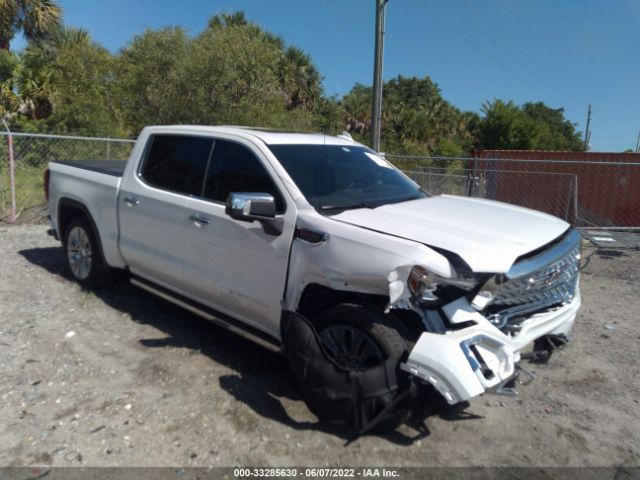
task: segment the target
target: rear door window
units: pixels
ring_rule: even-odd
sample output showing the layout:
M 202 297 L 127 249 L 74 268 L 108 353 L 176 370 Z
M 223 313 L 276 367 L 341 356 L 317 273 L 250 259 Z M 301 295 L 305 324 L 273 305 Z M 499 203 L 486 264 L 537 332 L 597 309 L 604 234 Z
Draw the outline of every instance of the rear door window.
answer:
M 140 175 L 151 186 L 165 190 L 193 196 L 201 196 L 205 174 L 214 143 L 213 139 L 199 136 L 177 135 L 154 135 L 151 140 L 151 144 L 145 159 Z

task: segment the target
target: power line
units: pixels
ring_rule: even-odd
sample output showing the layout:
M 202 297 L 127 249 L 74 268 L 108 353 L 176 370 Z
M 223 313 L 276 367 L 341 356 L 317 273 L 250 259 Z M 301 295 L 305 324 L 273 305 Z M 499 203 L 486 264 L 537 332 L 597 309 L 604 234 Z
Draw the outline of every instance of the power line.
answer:
M 426 4 L 425 8 L 431 12 L 433 16 L 439 18 L 443 24 L 448 24 L 451 30 L 464 41 L 476 49 L 519 80 L 535 88 L 541 87 L 548 92 L 551 99 L 563 106 L 569 103 L 575 107 L 590 103 L 585 99 L 564 93 L 546 78 L 538 73 L 534 67 L 537 63 L 519 49 L 515 45 L 507 36 L 501 35 L 491 22 L 476 8 L 471 5 L 468 0 L 464 0 L 490 28 L 496 31 L 497 36 L 507 40 L 506 42 L 489 35 L 483 27 L 477 24 L 456 7 L 454 3 L 449 3 L 452 12 L 474 28 L 500 51 L 502 55 L 510 60 L 509 64 L 503 62 L 501 58 L 497 58 L 493 52 L 487 50 L 479 45 L 476 38 L 470 38 L 467 30 L 458 30 L 457 24 L 451 22 L 449 18 L 444 18 Z M 595 109 L 593 115 L 594 120 L 600 125 L 606 136 L 615 141 L 616 137 L 600 117 Z M 534 66 L 533 70 L 522 58 L 529 58 Z M 505 49 L 505 44 L 511 47 L 513 53 Z M 517 66 L 520 70 L 515 70 L 512 66 Z M 528 75 L 522 72 L 527 71 Z M 538 70 L 543 70 L 539 66 Z M 589 136 L 591 131 L 589 128 Z
M 553 84 L 547 79 L 536 72 L 543 69 L 537 61 L 523 50 L 517 47 L 515 43 L 507 36 L 502 34 L 498 28 L 485 17 L 481 10 L 477 9 L 469 0 L 464 0 L 467 5 L 478 14 L 478 16 L 497 34 L 498 40 L 489 37 L 485 32 L 481 30 L 483 34 L 493 42 L 499 49 L 503 49 L 505 44 L 511 47 L 515 55 L 505 52 L 517 63 L 518 63 L 532 75 L 539 79 L 543 83 L 545 84 L 555 92 L 557 86 Z M 585 99 L 581 100 L 565 95 L 561 95 L 566 99 L 570 100 L 576 105 L 586 103 Z M 535 69 L 531 69 L 527 63 L 521 60 L 522 57 L 526 57 L 530 64 L 534 64 Z M 476 25 L 471 20 L 467 19 L 472 25 Z
M 491 40 L 500 50 L 506 45 L 511 47 L 515 55 L 507 53 L 514 61 L 524 67 L 529 73 L 537 78 L 555 92 L 557 86 L 551 83 L 544 77 L 538 74 L 537 70 L 543 69 L 537 61 L 523 50 L 517 47 L 511 38 L 501 33 L 499 29 L 491 22 L 484 15 L 481 10 L 477 9 L 469 0 L 464 0 L 467 5 L 497 34 L 498 39 L 492 39 L 484 32 L 485 36 Z M 566 98 L 576 105 L 587 103 L 584 101 L 577 101 L 578 98 Z M 520 59 L 524 57 L 533 65 L 535 69 L 531 69 L 527 63 Z M 467 20 L 473 25 L 473 21 Z M 561 96 L 567 97 L 565 94 Z M 563 103 L 567 101 L 564 99 Z
M 611 131 L 602 120 L 599 115 L 597 111 L 594 111 L 594 119 L 602 126 L 609 137 L 614 138 L 615 138 L 612 132 Z
M 496 64 L 504 68 L 504 70 L 512 74 L 513 76 L 535 88 L 537 85 L 531 82 L 531 78 L 512 68 L 498 57 L 478 44 L 476 40 L 467 36 L 466 31 L 463 34 L 454 24 L 450 30 L 457 34 L 468 46 L 469 44 L 489 58 Z M 443 24 L 449 23 L 443 18 L 436 11 L 432 9 L 425 3 L 425 8 L 429 10 L 434 16 L 440 19 Z M 564 103 L 563 101 L 557 98 L 552 98 L 560 104 Z
M 448 3 L 456 15 L 457 15 L 477 30 L 496 47 L 496 49 L 501 50 L 503 55 L 509 58 L 512 63 L 517 65 L 524 70 L 526 70 L 529 76 L 528 77 L 524 77 L 529 83 L 530 77 L 535 77 L 540 83 L 545 85 L 549 93 L 553 93 L 552 98 L 560 104 L 567 104 L 567 98 L 562 99 L 556 96 L 556 88 L 536 71 L 531 68 L 517 56 L 508 51 L 504 47 L 504 43 L 492 37 L 483 29 L 456 7 L 455 3 Z M 567 96 L 561 95 L 563 97 Z
M 516 63 L 520 65 L 540 81 L 552 89 L 555 95 L 557 88 L 552 83 L 542 76 L 538 74 L 537 70 L 532 70 L 527 64 L 521 61 L 521 57 L 525 57 L 540 70 L 542 69 L 538 63 L 529 55 L 522 50 L 516 47 L 515 43 L 508 37 L 500 33 L 493 23 L 488 20 L 481 10 L 477 9 L 469 0 L 463 0 L 489 27 L 504 41 L 497 41 L 488 35 L 477 25 L 456 8 L 454 4 L 450 4 L 457 14 L 466 20 L 469 24 L 478 28 L 480 32 L 506 54 Z M 558 103 L 573 103 L 576 107 L 578 104 L 583 105 L 588 102 L 583 97 L 581 100 L 571 95 L 560 94 L 565 100 Z M 601 126 L 609 137 L 614 138 L 614 135 L 595 110 L 594 112 L 594 118 Z M 518 56 L 512 55 L 503 48 L 506 43 Z

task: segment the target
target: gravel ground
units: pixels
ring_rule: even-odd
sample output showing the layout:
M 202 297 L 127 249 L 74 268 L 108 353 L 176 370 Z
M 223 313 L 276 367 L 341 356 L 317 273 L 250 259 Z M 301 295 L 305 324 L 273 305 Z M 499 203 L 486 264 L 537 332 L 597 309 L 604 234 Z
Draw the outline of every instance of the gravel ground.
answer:
M 584 300 L 571 343 L 546 365 L 528 365 L 538 378 L 515 398 L 486 395 L 472 400 L 464 412 L 437 407 L 424 412 L 424 432 L 405 425 L 392 435 L 368 436 L 350 442 L 343 432 L 321 426 L 303 404 L 285 360 L 123 282 L 96 293 L 85 292 L 64 276 L 60 244 L 45 234 L 45 226 L 0 226 L 0 400 L 0 466 L 50 465 L 57 466 L 208 466 L 216 465 L 297 466 L 351 465 L 356 466 L 484 465 L 595 466 L 639 465 L 640 461 L 640 370 L 639 366 L 640 252 L 595 252 L 581 278 Z

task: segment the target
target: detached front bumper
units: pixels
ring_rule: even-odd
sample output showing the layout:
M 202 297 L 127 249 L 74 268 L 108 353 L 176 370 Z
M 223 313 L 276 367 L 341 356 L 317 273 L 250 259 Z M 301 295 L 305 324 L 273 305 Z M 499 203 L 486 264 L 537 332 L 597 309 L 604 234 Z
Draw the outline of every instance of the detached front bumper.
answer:
M 434 386 L 443 396 L 449 404 L 455 404 L 479 395 L 490 389 L 498 387 L 506 382 L 515 375 L 516 367 L 522 349 L 535 340 L 546 335 L 568 335 L 572 327 L 581 302 L 580 291 L 577 287 L 575 295 L 569 303 L 554 309 L 533 315 L 521 323 L 521 330 L 515 335 L 506 335 L 497 328 L 485 317 L 473 308 L 466 299 L 460 299 L 442 308 L 452 325 L 472 321 L 474 325 L 464 329 L 448 332 L 443 334 L 426 332 L 421 335 L 405 363 L 401 364 L 401 368 L 416 377 Z

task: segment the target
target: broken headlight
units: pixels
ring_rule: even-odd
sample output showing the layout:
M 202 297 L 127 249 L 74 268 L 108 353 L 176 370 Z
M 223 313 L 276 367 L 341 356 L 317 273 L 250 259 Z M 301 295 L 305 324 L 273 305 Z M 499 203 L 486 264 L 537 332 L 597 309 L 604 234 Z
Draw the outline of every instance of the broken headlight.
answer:
M 423 304 L 432 305 L 438 304 L 442 300 L 450 300 L 454 297 L 463 295 L 464 292 L 472 290 L 477 284 L 477 280 L 472 277 L 465 277 L 459 274 L 451 278 L 447 278 L 441 277 L 421 266 L 414 266 L 409 275 L 407 281 L 408 288 L 415 300 Z

